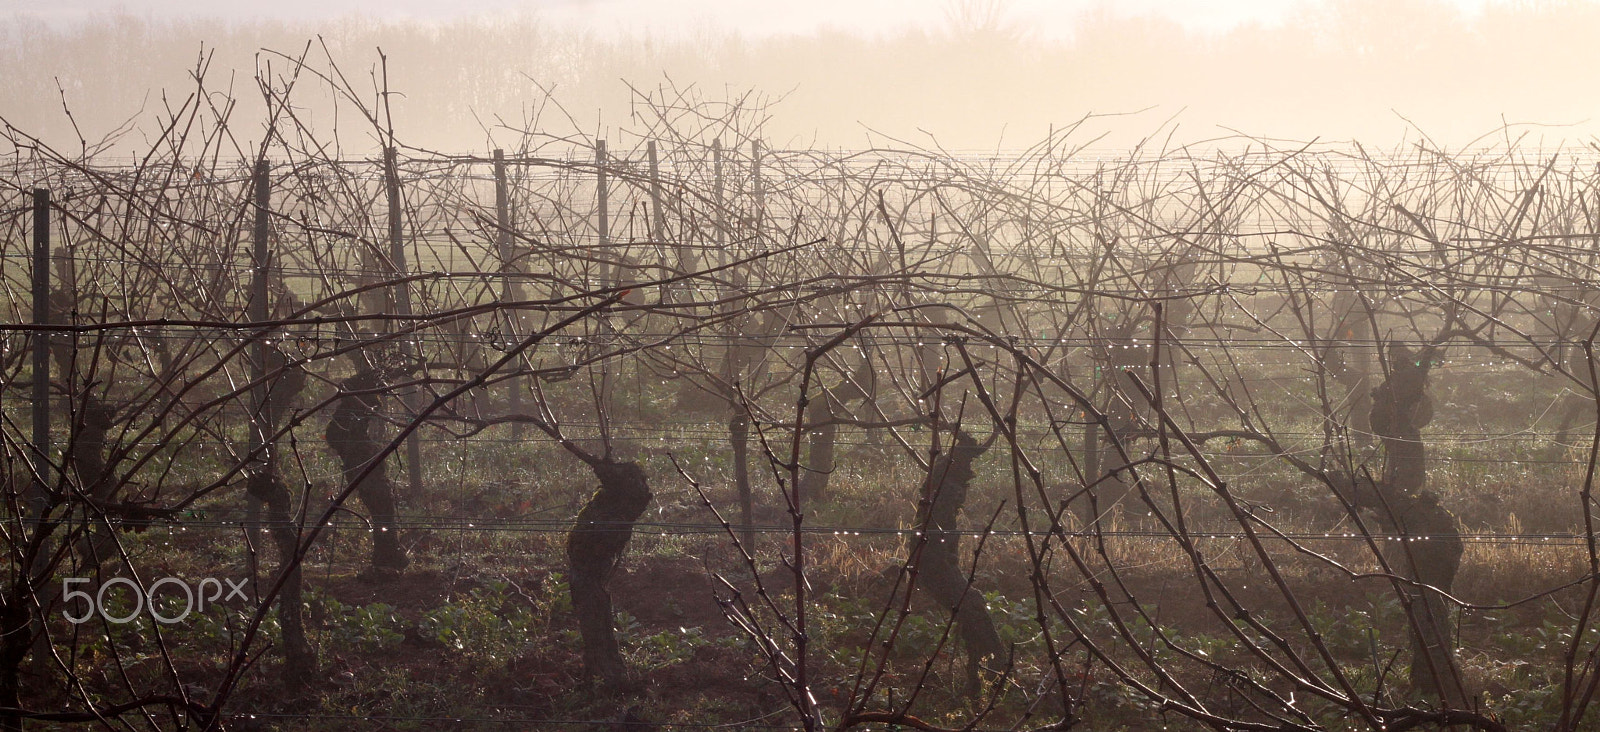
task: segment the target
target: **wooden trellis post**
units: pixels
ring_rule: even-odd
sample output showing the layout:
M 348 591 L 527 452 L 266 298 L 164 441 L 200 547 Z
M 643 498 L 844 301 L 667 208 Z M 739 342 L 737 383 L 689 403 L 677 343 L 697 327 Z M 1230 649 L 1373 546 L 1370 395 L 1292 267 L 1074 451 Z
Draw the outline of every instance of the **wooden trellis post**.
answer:
M 408 271 L 403 239 L 402 214 L 396 148 L 388 146 L 385 150 L 385 177 L 388 209 L 389 251 L 393 277 L 400 278 L 405 277 Z M 406 455 L 409 486 L 413 495 L 419 495 L 423 488 L 419 431 L 413 431 L 406 439 Z M 413 314 L 409 288 L 406 284 L 398 284 L 391 288 L 391 301 L 395 313 L 403 317 Z M 408 361 L 417 360 L 420 355 L 413 339 L 408 338 L 401 341 L 401 353 Z M 417 411 L 415 390 L 403 399 L 408 411 L 413 414 Z
M 758 245 L 764 216 L 764 193 L 761 175 L 761 151 L 759 141 L 751 141 L 752 167 L 751 182 L 754 199 L 753 232 Z
M 510 231 L 509 188 L 503 149 L 494 149 L 493 154 L 493 170 L 495 185 L 497 251 L 501 261 L 501 303 L 519 301 L 523 299 L 520 283 L 515 277 L 518 271 L 512 237 Z M 507 383 L 507 403 L 510 414 L 518 414 L 522 411 L 523 384 L 521 379 L 510 379 Z M 514 341 L 520 336 L 518 311 L 504 311 L 504 322 L 508 338 Z M 511 435 L 513 439 L 521 439 L 524 426 L 519 422 L 512 424 Z
M 624 280 L 624 257 L 618 252 L 611 251 L 608 211 L 608 181 L 607 168 L 608 160 L 606 143 L 603 139 L 596 142 L 597 196 L 597 215 L 598 251 L 602 257 L 615 257 L 610 280 L 599 283 L 602 287 L 621 286 Z M 600 363 L 600 374 L 597 412 L 602 424 L 614 414 L 612 397 L 615 379 L 609 363 Z
M 269 320 L 269 280 L 270 254 L 269 244 L 270 168 L 267 160 L 259 160 L 255 167 L 253 181 L 254 214 L 252 236 L 252 279 L 246 315 L 252 322 L 259 323 Z M 252 378 L 257 382 L 252 389 L 251 424 L 248 447 L 252 469 L 271 464 L 270 451 L 271 445 L 266 432 L 272 428 L 265 416 L 271 411 L 269 386 L 263 379 L 266 373 L 268 360 L 266 337 L 257 337 L 251 349 L 253 364 Z M 251 510 L 259 511 L 259 501 L 251 500 Z
M 725 205 L 724 196 L 723 152 L 719 139 L 714 139 L 712 145 L 713 167 L 713 194 L 715 205 L 715 217 L 714 233 L 717 246 L 719 265 L 725 265 L 731 260 L 726 249 L 726 241 L 725 218 L 723 214 Z
M 607 145 L 604 139 L 595 142 L 596 179 L 597 231 L 599 252 L 602 257 L 611 256 L 609 234 L 608 206 Z M 620 284 L 622 277 L 622 264 L 619 259 L 613 268 L 608 286 Z
M 749 441 L 750 421 L 744 405 L 740 403 L 737 391 L 729 393 L 729 429 L 733 458 L 734 480 L 740 506 L 741 541 L 746 552 L 756 551 L 753 491 L 749 467 Z M 720 139 L 714 139 L 712 145 L 714 220 L 714 232 L 719 265 L 725 265 L 734 259 L 727 250 L 723 153 Z M 724 377 L 731 388 L 740 387 L 745 371 L 744 356 L 748 350 L 742 339 L 748 337 L 731 317 L 725 332 L 726 338 L 724 349 Z M 743 291 L 743 270 L 735 270 L 731 275 L 734 286 Z M 730 303 L 724 306 L 724 315 L 731 315 L 735 306 Z
M 250 321 L 258 323 L 268 321 L 268 305 L 270 253 L 269 246 L 270 167 L 265 159 L 257 161 L 252 182 L 254 210 L 252 233 L 252 280 L 245 315 Z M 269 385 L 264 381 L 268 358 L 266 339 L 261 335 L 251 347 L 252 379 L 257 382 L 251 390 L 251 414 L 247 444 L 247 469 L 252 473 L 270 469 L 272 464 L 267 433 L 272 427 L 267 416 L 271 413 Z M 245 526 L 253 548 L 261 545 L 261 514 L 265 503 L 262 498 L 247 492 Z
M 36 510 L 40 509 L 48 492 L 51 452 L 49 395 L 50 367 L 50 333 L 40 329 L 32 334 L 33 377 L 32 381 L 33 427 L 34 500 Z M 32 190 L 33 234 L 32 292 L 33 308 L 33 320 L 36 325 L 49 325 L 51 318 L 49 298 L 50 261 L 50 221 L 49 210 L 51 197 L 48 189 L 36 188 Z
M 665 227 L 662 206 L 662 195 L 657 148 L 655 140 L 649 140 L 647 144 L 647 157 L 650 182 L 650 239 L 658 254 L 663 259 L 661 273 L 665 275 L 664 259 Z M 673 302 L 672 285 L 663 284 L 660 289 L 660 301 L 664 304 Z

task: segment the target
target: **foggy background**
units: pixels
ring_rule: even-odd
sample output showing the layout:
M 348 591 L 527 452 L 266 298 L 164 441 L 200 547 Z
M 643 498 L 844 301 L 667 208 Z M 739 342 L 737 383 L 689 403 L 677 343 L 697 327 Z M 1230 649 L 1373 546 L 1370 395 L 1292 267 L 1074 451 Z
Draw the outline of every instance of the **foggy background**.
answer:
M 258 137 L 264 123 L 254 76 L 269 63 L 263 47 L 296 56 L 319 36 L 355 87 L 374 90 L 379 46 L 387 56 L 396 133 L 406 144 L 444 151 L 481 151 L 492 145 L 497 125 L 525 126 L 548 88 L 562 107 L 539 115 L 540 128 L 570 127 L 594 135 L 628 124 L 633 87 L 650 91 L 672 82 L 714 100 L 756 91 L 755 100 L 775 101 L 765 133 L 772 146 L 866 147 L 886 135 L 911 144 L 970 150 L 1024 147 L 1089 114 L 1118 115 L 1086 124 L 1076 140 L 1099 147 L 1193 143 L 1241 133 L 1285 140 L 1358 141 L 1384 150 L 1422 139 L 1452 149 L 1524 135 L 1524 145 L 1587 144 L 1595 132 L 1596 69 L 1600 69 L 1600 7 L 1591 2 L 1527 2 L 1352 0 L 1211 3 L 1156 0 L 1126 3 L 863 0 L 808 3 L 478 0 L 466 3 L 285 0 L 220 8 L 200 0 L 105 3 L 67 0 L 46 5 L 10 4 L 0 16 L 0 117 L 67 150 L 79 149 L 63 100 L 89 143 L 137 117 L 137 128 L 111 148 L 116 155 L 135 151 L 166 105 L 177 109 L 196 88 L 191 75 L 205 57 L 210 100 L 237 99 L 232 125 L 240 142 Z M 303 83 L 300 114 L 330 133 L 336 117 Z M 341 142 L 355 149 L 374 143 L 372 134 L 348 118 L 339 120 Z M 275 76 L 290 65 L 271 58 Z

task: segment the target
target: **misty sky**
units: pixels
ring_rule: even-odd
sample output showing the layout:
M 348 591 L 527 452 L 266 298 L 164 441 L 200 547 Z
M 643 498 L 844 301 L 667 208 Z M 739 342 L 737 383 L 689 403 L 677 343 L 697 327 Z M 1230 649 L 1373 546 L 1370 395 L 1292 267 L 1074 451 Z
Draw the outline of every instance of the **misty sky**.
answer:
M 519 120 L 552 88 L 567 121 L 591 135 L 630 124 L 637 89 L 681 82 L 713 96 L 755 91 L 776 110 L 763 133 L 779 145 L 870 146 L 879 134 L 969 150 L 1025 144 L 1089 114 L 1102 115 L 1083 135 L 1112 134 L 1096 144 L 1132 146 L 1175 123 L 1181 144 L 1248 135 L 1290 140 L 1354 140 L 1385 147 L 1422 135 L 1443 147 L 1479 144 L 1488 135 L 1532 135 L 1540 144 L 1600 138 L 1600 107 L 1587 89 L 1600 62 L 1600 0 L 467 0 L 0 0 L 0 53 L 14 60 L 0 77 L 0 117 L 51 138 L 76 144 L 75 121 L 97 139 L 140 112 L 153 113 L 163 93 L 181 100 L 202 49 L 215 85 L 231 85 L 244 120 L 259 112 L 252 94 L 238 94 L 268 52 L 299 48 L 320 37 L 348 70 L 369 67 L 386 51 L 402 129 L 414 144 L 449 149 L 484 146 L 485 121 Z M 303 94 L 307 120 L 332 121 L 334 108 Z M 972 19 L 997 6 L 1000 20 L 992 33 Z
M 960 0 L 807 0 L 803 2 L 760 0 L 251 0 L 59 0 L 42 4 L 0 0 L 0 6 L 56 24 L 68 24 L 102 13 L 120 11 L 151 18 L 205 17 L 232 20 L 319 20 L 354 15 L 393 19 L 435 20 L 531 13 L 556 23 L 602 32 L 644 32 L 666 35 L 707 27 L 755 36 L 809 32 L 825 28 L 867 35 L 891 33 L 911 27 L 938 28 L 947 25 L 950 11 Z M 1119 15 L 1164 17 L 1193 30 L 1224 31 L 1245 23 L 1272 25 L 1323 0 L 1020 0 L 1001 0 L 1005 19 L 1043 38 L 1070 38 L 1075 21 L 1089 10 L 1103 10 Z M 1442 0 L 1469 16 L 1491 3 L 1505 3 L 1510 0 Z

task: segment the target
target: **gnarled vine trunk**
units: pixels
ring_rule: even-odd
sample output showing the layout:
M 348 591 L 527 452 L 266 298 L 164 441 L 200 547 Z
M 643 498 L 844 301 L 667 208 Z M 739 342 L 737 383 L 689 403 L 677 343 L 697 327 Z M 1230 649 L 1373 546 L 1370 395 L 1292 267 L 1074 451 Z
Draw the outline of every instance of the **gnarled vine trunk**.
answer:
M 748 415 L 742 411 L 734 411 L 730 417 L 728 425 L 733 455 L 733 475 L 740 506 L 741 540 L 746 552 L 755 552 L 754 499 L 749 467 L 749 443 L 750 421 Z
M 0 608 L 0 707 L 15 709 L 21 708 L 21 667 L 33 649 L 37 625 L 30 601 L 34 596 L 31 578 L 25 574 L 20 574 L 9 585 Z M 23 718 L 16 716 L 2 716 L 0 720 L 0 730 L 7 732 L 20 732 L 24 729 Z
M 917 523 L 925 539 L 913 547 L 911 562 L 918 574 L 918 584 L 927 590 L 940 606 L 950 611 L 968 655 L 968 692 L 976 692 L 979 684 L 978 669 L 982 658 L 1003 656 L 1005 651 L 982 594 L 971 585 L 960 564 L 961 535 L 957 520 L 965 504 L 970 484 L 974 477 L 973 463 L 985 450 L 967 433 L 957 430 L 950 450 L 935 462 L 923 487 Z
M 315 654 L 306 637 L 303 621 L 302 579 L 300 565 L 295 560 L 299 547 L 299 532 L 293 520 L 292 493 L 275 471 L 262 471 L 251 474 L 247 481 L 247 492 L 265 505 L 267 529 L 278 555 L 280 575 L 286 575 L 278 599 L 278 615 L 282 636 L 285 680 L 291 684 L 302 683 L 316 670 Z
M 833 472 L 836 468 L 835 454 L 838 426 L 833 420 L 836 415 L 835 406 L 837 401 L 833 390 L 825 390 L 808 405 L 806 410 L 807 434 L 805 471 L 799 477 L 797 491 L 808 502 L 823 501 Z
M 1361 479 L 1353 480 L 1352 503 L 1373 512 L 1384 532 L 1402 538 L 1389 560 L 1396 571 L 1429 588 L 1406 587 L 1412 617 L 1412 657 L 1410 678 L 1412 687 L 1455 708 L 1467 708 L 1468 701 L 1453 654 L 1454 625 L 1447 602 L 1438 592 L 1450 592 L 1464 551 L 1456 519 L 1426 487 L 1426 451 L 1419 431 L 1433 419 L 1432 402 L 1426 391 L 1427 378 L 1437 354 L 1430 346 L 1416 353 L 1399 343 L 1390 348 L 1389 377 L 1372 392 L 1371 427 L 1382 443 L 1385 456 L 1381 478 L 1376 485 Z
M 863 361 L 858 367 L 851 379 L 824 391 L 807 406 L 806 421 L 809 426 L 805 470 L 798 482 L 798 492 L 808 502 L 825 500 L 831 476 L 836 468 L 836 448 L 839 425 L 836 419 L 843 415 L 847 403 L 867 398 L 873 375 L 870 361 Z
M 610 684 L 625 684 L 628 677 L 615 634 L 612 604 L 607 586 L 631 537 L 634 523 L 641 516 L 652 497 L 644 470 L 634 462 L 601 462 L 590 464 L 601 485 L 579 514 L 568 538 L 569 588 L 582 639 L 585 672 Z
M 85 514 L 85 527 L 77 542 L 80 561 L 87 563 L 80 571 L 91 572 L 99 565 L 111 559 L 116 547 L 115 540 L 104 524 L 97 520 L 94 510 L 108 511 L 120 485 L 108 468 L 105 453 L 108 433 L 115 425 L 115 410 L 94 394 L 85 394 L 75 423 L 66 467 L 81 493 L 96 506 Z M 47 599 L 53 601 L 59 593 L 46 587 Z
M 300 531 L 294 519 L 295 507 L 292 493 L 280 474 L 277 451 L 273 437 L 295 398 L 304 388 L 307 377 L 300 368 L 285 368 L 289 361 L 282 352 L 269 346 L 265 351 L 264 372 L 279 375 L 267 385 L 267 392 L 260 405 L 261 435 L 264 446 L 264 463 L 247 477 L 247 495 L 265 507 L 267 531 L 278 558 L 278 573 L 283 580 L 277 607 L 284 663 L 283 676 L 287 686 L 305 684 L 316 670 L 316 655 L 306 636 L 303 619 L 303 584 L 300 563 L 296 561 L 299 549 Z
M 1335 294 L 1331 309 L 1335 319 L 1322 357 L 1330 375 L 1346 389 L 1347 399 L 1349 437 L 1352 443 L 1360 447 L 1368 447 L 1372 441 L 1370 417 L 1373 406 L 1371 396 L 1373 389 L 1366 388 L 1372 379 L 1374 354 L 1360 345 L 1373 339 L 1372 322 L 1360 296 L 1358 280 L 1346 271 L 1334 280 L 1341 289 Z M 1348 264 L 1336 264 L 1338 268 L 1348 270 Z
M 1130 500 L 1133 486 L 1121 469 L 1125 461 L 1116 445 L 1104 432 L 1125 440 L 1138 430 L 1144 419 L 1130 372 L 1138 373 L 1148 382 L 1149 351 L 1135 343 L 1136 322 L 1128 318 L 1121 323 L 1107 325 L 1096 340 L 1095 390 L 1107 421 L 1103 426 L 1086 417 L 1083 447 L 1085 481 L 1093 486 L 1077 504 L 1076 510 L 1084 524 L 1110 528 L 1110 520 L 1119 513 L 1128 524 L 1144 525 L 1147 512 Z
M 384 380 L 378 370 L 368 367 L 341 383 L 341 396 L 327 427 L 326 438 L 330 447 L 341 461 L 345 481 L 354 481 L 382 452 L 387 443 L 373 430 L 380 401 L 376 392 Z M 381 461 L 357 484 L 356 493 L 371 515 L 373 538 L 372 568 L 383 571 L 404 570 L 409 564 L 409 558 L 399 540 L 393 484 L 387 476 L 386 466 Z

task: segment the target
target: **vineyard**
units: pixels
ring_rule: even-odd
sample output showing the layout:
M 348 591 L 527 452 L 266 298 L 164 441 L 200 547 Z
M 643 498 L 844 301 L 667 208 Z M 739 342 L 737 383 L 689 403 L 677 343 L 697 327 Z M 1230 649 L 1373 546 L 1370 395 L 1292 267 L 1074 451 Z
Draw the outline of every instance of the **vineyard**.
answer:
M 631 128 L 586 134 L 549 99 L 526 124 L 495 127 L 498 149 L 459 155 L 406 146 L 382 85 L 363 93 L 333 64 L 279 55 L 283 75 L 256 77 L 268 114 L 244 122 L 200 73 L 189 97 L 167 96 L 153 134 L 61 150 L 7 123 L 0 149 L 0 353 L 6 570 L 0 589 L 0 729 L 1225 729 L 1229 730 L 1592 729 L 1600 672 L 1600 532 L 1594 524 L 1597 448 L 1595 335 L 1600 329 L 1600 154 L 1589 148 L 1530 148 L 1513 137 L 1461 151 L 1232 138 L 1204 148 L 1098 149 L 1080 121 L 1024 149 L 974 153 L 903 144 L 863 150 L 784 149 L 762 136 L 767 107 L 674 87 L 638 94 Z M 322 129 L 300 115 L 302 94 L 332 95 L 343 118 Z

